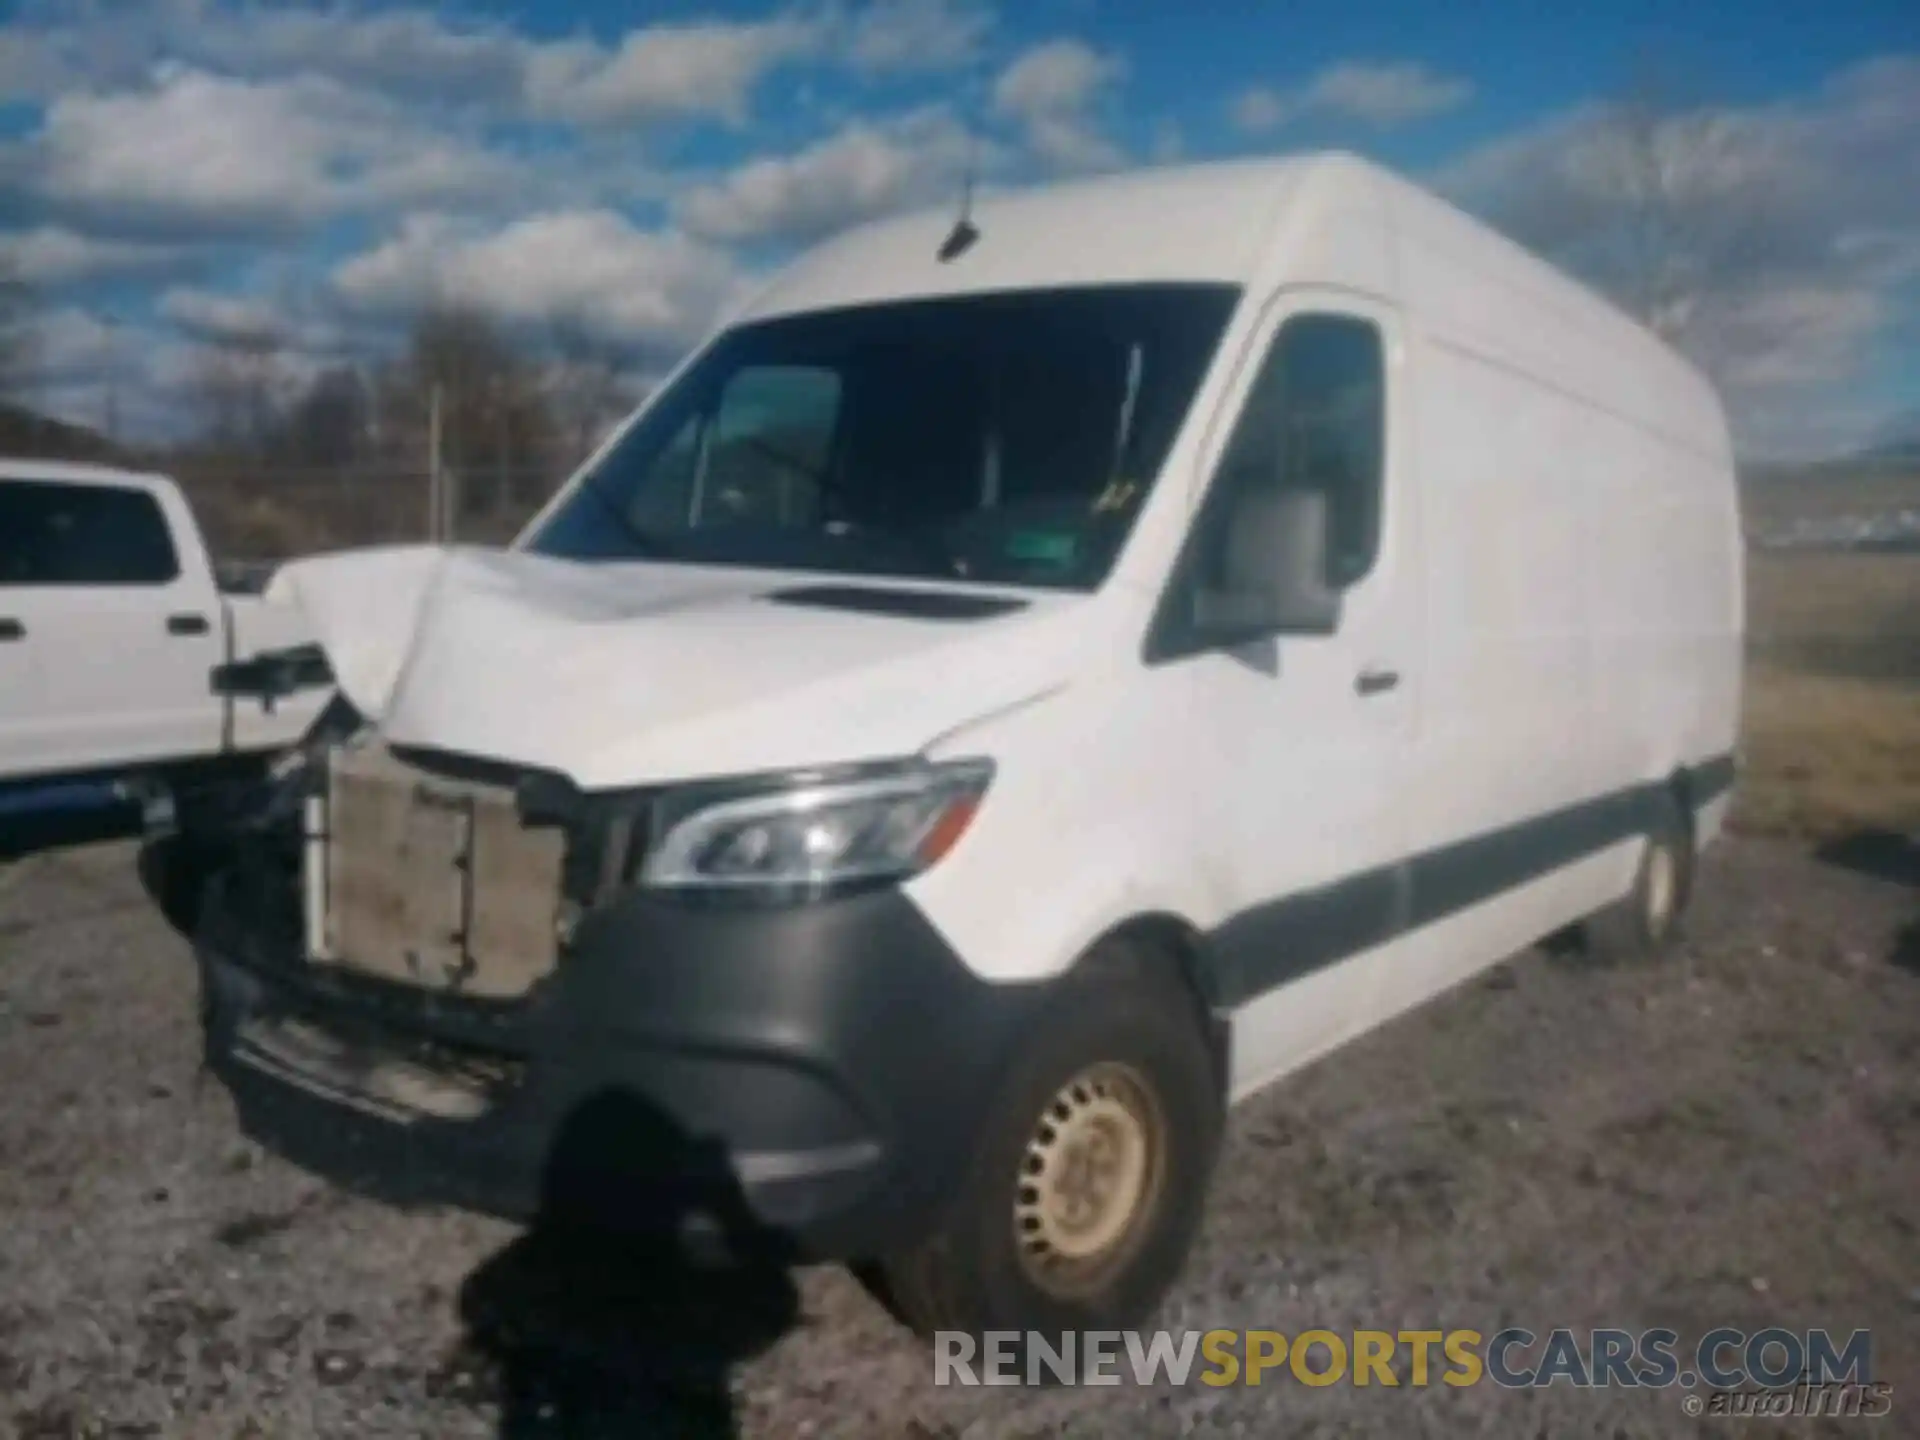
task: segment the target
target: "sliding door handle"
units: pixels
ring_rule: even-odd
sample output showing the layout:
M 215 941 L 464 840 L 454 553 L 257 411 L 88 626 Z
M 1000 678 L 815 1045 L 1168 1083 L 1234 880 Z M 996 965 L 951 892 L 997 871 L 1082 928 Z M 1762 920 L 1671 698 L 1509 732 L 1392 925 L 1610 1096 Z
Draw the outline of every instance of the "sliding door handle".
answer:
M 17 619 L 0 617 L 0 643 L 20 641 L 26 639 L 26 629 L 23 623 Z
M 1363 697 L 1371 696 L 1390 691 L 1397 687 L 1401 678 L 1397 671 L 1385 669 L 1370 668 L 1360 671 L 1353 684 L 1357 694 Z
M 182 637 L 207 635 L 210 628 L 207 618 L 200 614 L 187 613 L 169 616 L 166 623 L 166 628 L 169 635 Z

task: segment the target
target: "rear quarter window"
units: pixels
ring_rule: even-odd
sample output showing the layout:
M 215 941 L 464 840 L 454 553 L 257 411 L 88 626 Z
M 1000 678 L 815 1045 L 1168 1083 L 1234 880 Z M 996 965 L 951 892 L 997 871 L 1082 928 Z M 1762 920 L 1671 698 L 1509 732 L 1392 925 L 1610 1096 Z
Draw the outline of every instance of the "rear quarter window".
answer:
M 112 485 L 80 485 L 49 481 L 0 480 L 0 588 L 51 586 L 140 587 L 164 585 L 179 577 L 179 560 L 164 516 L 155 498 L 144 490 Z

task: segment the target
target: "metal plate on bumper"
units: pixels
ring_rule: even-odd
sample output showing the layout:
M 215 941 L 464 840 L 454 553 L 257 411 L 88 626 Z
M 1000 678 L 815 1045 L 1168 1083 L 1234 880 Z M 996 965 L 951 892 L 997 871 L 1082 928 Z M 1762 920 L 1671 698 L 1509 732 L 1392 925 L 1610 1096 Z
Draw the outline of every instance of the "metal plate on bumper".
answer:
M 564 843 L 559 831 L 523 827 L 510 790 L 444 778 L 404 764 L 381 748 L 337 750 L 330 763 L 325 846 L 325 952 L 318 960 L 432 990 L 490 998 L 521 996 L 557 962 L 556 928 Z

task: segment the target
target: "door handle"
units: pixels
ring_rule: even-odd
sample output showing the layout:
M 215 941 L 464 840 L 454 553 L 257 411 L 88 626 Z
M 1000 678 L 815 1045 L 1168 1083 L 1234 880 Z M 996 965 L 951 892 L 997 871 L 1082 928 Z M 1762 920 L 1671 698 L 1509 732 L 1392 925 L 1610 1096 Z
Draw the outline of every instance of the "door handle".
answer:
M 183 637 L 206 635 L 209 631 L 209 622 L 204 615 L 188 613 L 169 616 L 166 623 L 168 635 Z
M 26 638 L 26 628 L 19 620 L 11 618 L 0 618 L 0 643 L 20 641 Z
M 1357 694 L 1363 697 L 1371 696 L 1390 691 L 1398 686 L 1400 679 L 1399 673 L 1393 670 L 1369 668 L 1360 672 L 1355 678 L 1354 687 Z

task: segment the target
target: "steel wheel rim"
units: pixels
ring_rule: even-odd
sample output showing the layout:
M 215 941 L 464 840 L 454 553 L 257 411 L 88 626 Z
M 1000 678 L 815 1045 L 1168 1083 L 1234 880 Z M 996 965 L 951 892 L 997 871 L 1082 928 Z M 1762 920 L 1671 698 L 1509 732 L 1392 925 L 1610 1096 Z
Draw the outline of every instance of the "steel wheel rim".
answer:
M 1664 935 L 1672 920 L 1677 896 L 1678 884 L 1677 861 L 1668 846 L 1656 843 L 1649 849 L 1646 888 L 1646 908 L 1649 931 L 1656 937 Z
M 1136 1252 L 1162 1188 L 1166 1160 L 1165 1129 L 1160 1102 L 1150 1086 L 1130 1067 L 1106 1061 L 1081 1071 L 1060 1088 L 1040 1116 L 1021 1156 L 1013 1216 L 1016 1247 L 1027 1276 L 1044 1290 L 1061 1297 L 1079 1295 L 1102 1284 Z

